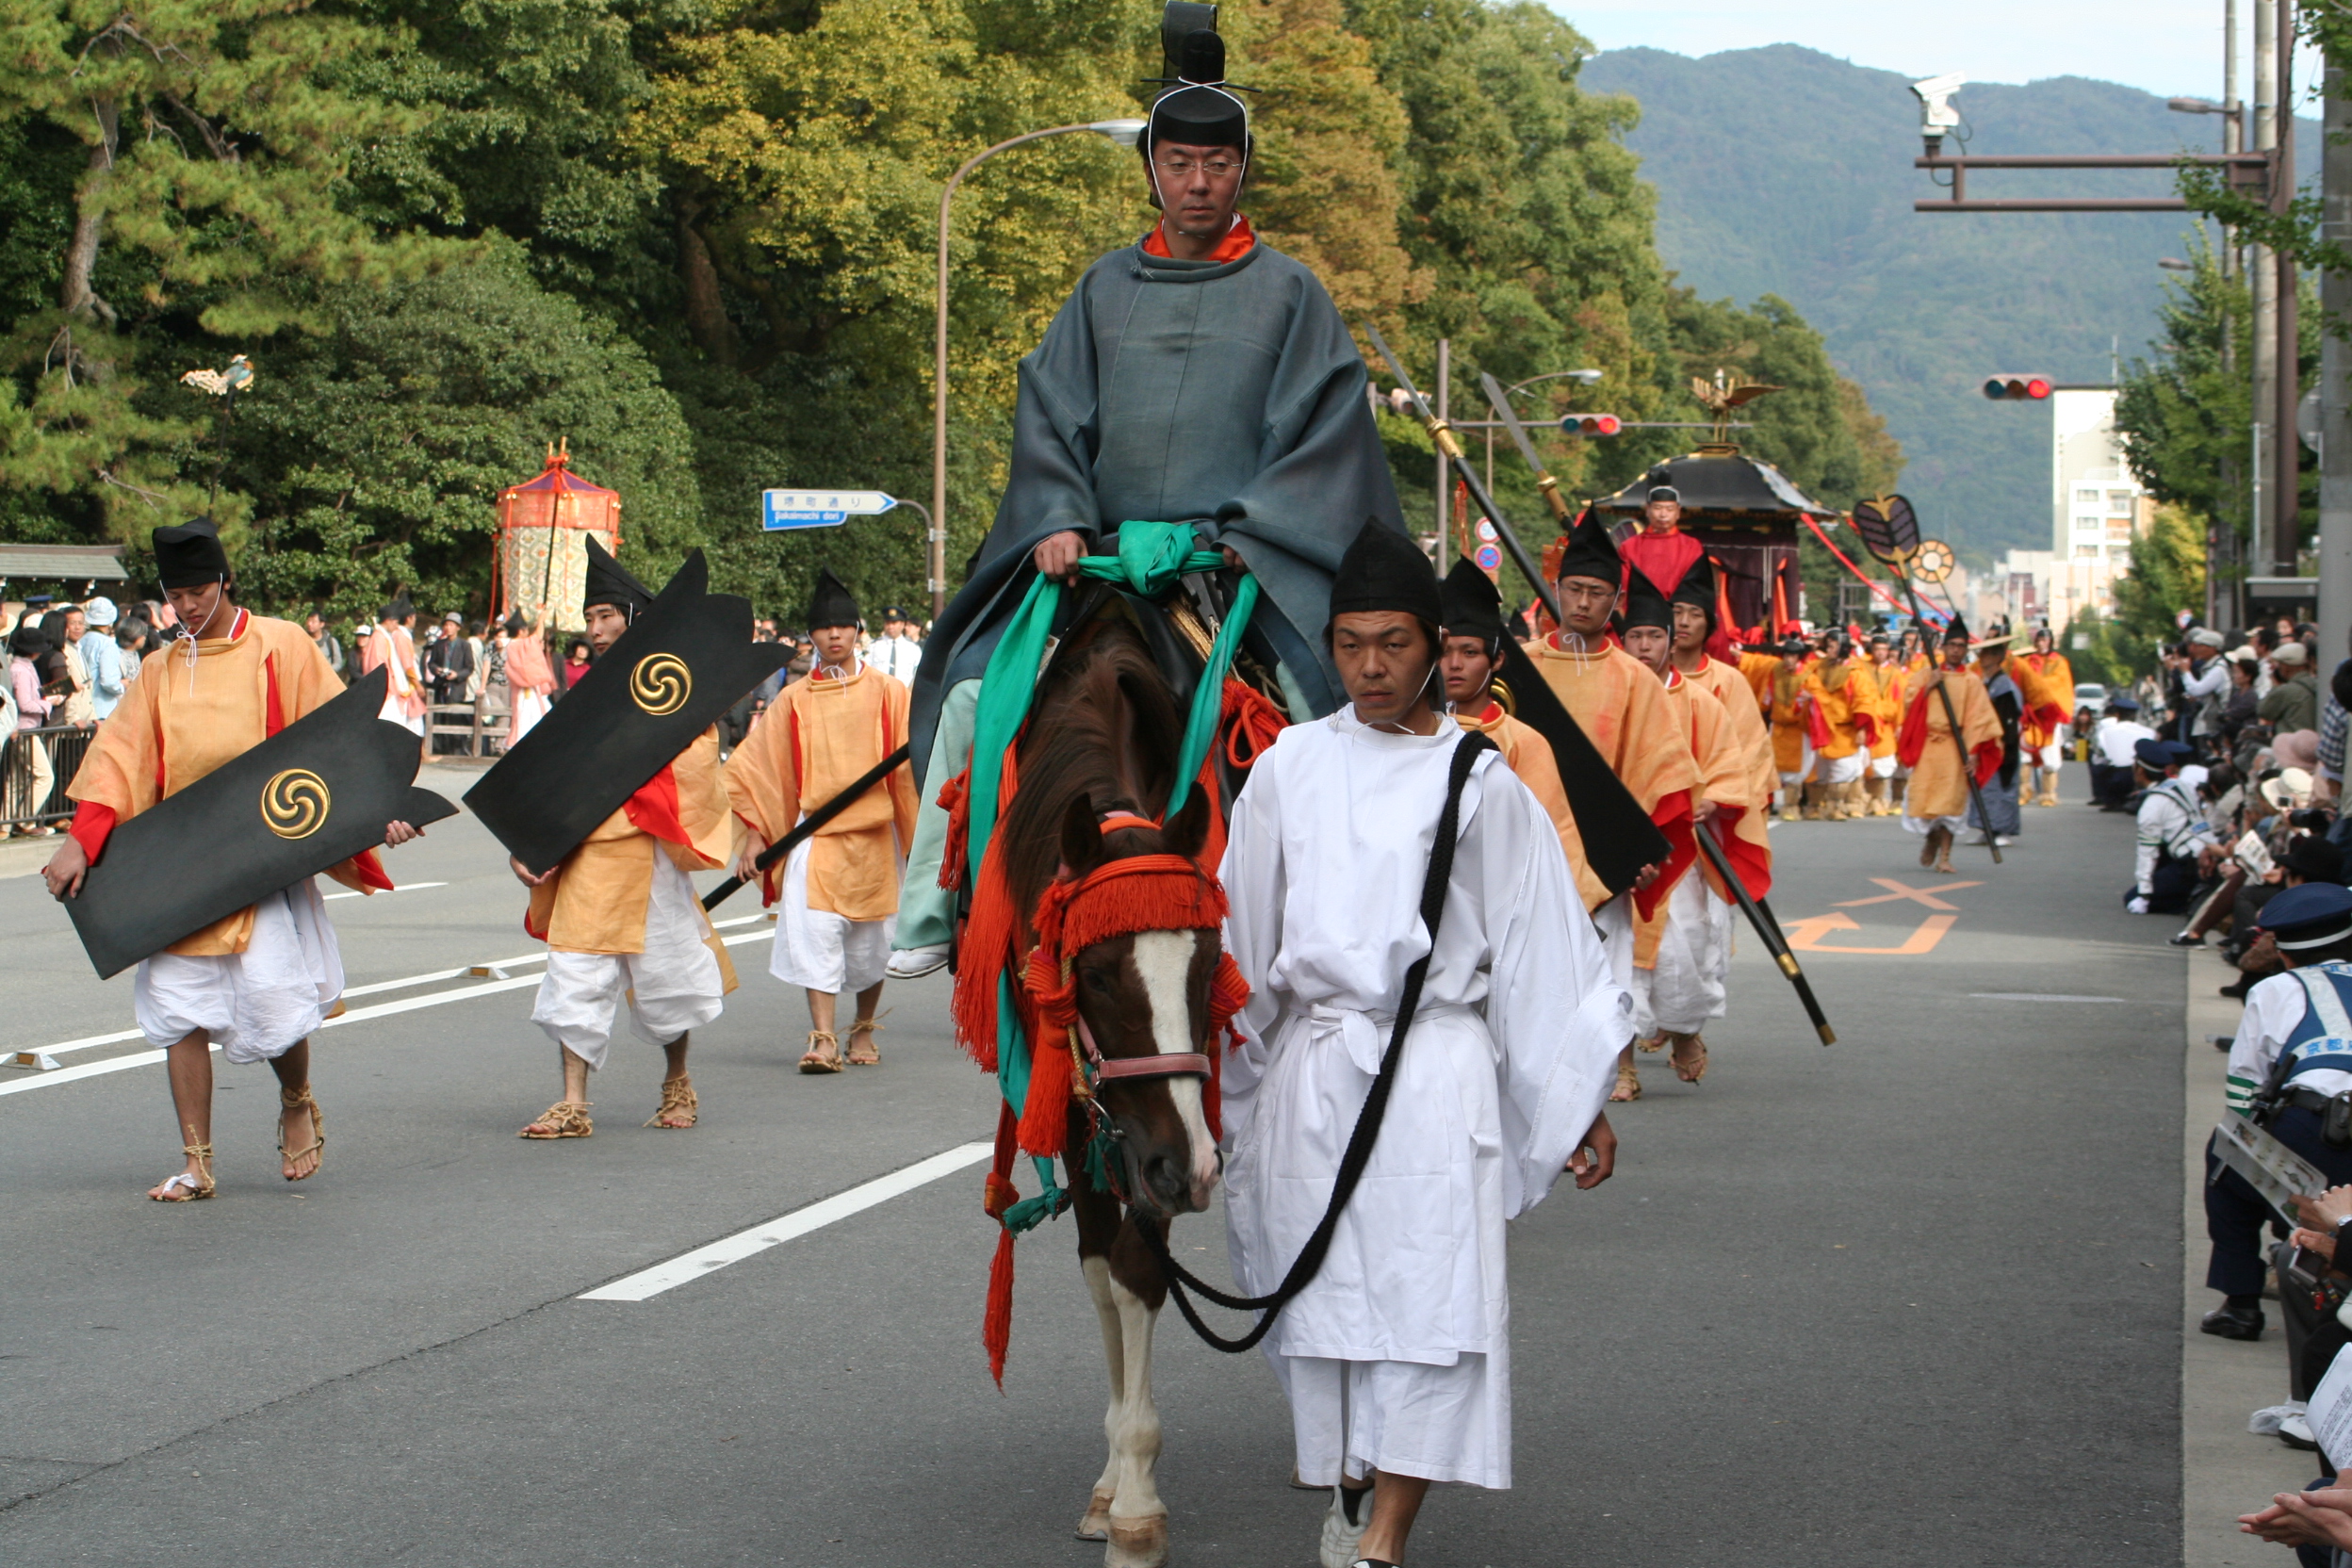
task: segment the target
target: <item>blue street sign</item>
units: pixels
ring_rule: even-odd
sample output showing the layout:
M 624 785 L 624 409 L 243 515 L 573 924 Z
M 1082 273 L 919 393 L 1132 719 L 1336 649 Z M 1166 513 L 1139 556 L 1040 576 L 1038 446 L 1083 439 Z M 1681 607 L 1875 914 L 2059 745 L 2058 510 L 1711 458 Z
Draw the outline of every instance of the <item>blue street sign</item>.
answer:
M 772 489 L 762 492 L 762 530 L 775 531 L 839 526 L 850 516 L 877 514 L 897 506 L 897 500 L 882 492 L 862 490 L 794 490 Z

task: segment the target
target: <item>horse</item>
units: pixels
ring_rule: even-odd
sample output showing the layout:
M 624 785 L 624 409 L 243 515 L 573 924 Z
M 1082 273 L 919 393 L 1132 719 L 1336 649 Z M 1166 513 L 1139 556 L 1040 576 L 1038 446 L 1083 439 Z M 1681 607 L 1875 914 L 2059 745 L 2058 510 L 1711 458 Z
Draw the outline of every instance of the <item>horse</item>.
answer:
M 1109 1455 L 1076 1531 L 1081 1539 L 1105 1541 L 1104 1568 L 1158 1568 L 1168 1557 L 1168 1518 L 1153 1478 L 1163 1432 L 1151 1385 L 1152 1339 L 1168 1291 L 1147 1227 L 1163 1248 L 1170 1220 L 1208 1207 L 1223 1161 L 1211 1132 L 1205 1099 L 1215 1027 L 1211 992 L 1223 956 L 1218 930 L 1209 928 L 1136 931 L 1063 956 L 1074 993 L 1076 1031 L 1092 1067 L 1092 1096 L 1072 1095 L 1065 1135 L 1080 1263 L 1100 1319 L 1111 1391 L 1104 1425 Z M 1217 809 L 1209 790 L 1196 789 L 1172 821 L 1158 823 L 1172 788 L 1184 719 L 1169 682 L 1119 598 L 1107 596 L 1100 613 L 1076 627 L 1050 661 L 1015 754 L 1020 783 L 1000 825 L 1014 907 L 1034 914 L 1057 882 L 1067 887 L 1118 861 L 1149 856 L 1200 857 Z M 1081 1156 L 1100 1132 L 1107 1136 L 1112 1191 L 1099 1191 Z

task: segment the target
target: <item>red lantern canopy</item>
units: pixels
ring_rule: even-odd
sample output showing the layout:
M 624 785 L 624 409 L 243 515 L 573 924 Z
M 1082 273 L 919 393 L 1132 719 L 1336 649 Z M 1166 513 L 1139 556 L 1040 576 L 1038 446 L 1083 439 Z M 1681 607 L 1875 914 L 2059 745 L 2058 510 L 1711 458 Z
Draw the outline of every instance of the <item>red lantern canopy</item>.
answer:
M 500 618 L 518 609 L 533 624 L 571 630 L 585 629 L 580 602 L 585 590 L 586 537 L 591 531 L 601 535 L 608 550 L 619 553 L 621 498 L 616 492 L 591 483 L 569 472 L 568 437 L 559 446 L 549 446 L 544 470 L 531 482 L 505 489 L 499 498 L 499 528 L 491 591 L 494 613 Z

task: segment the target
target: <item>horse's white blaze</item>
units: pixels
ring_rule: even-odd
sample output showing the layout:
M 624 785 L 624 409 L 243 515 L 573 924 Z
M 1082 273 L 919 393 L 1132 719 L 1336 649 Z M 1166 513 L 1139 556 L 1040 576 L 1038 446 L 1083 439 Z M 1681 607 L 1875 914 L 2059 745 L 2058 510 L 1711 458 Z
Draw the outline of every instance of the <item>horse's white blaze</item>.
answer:
M 1150 931 L 1135 935 L 1131 956 L 1151 1008 L 1152 1039 L 1158 1054 L 1184 1054 L 1200 1050 L 1202 1043 L 1192 1038 L 1187 998 L 1187 980 L 1201 934 L 1190 931 Z M 1200 1079 L 1182 1075 L 1166 1081 L 1187 1136 L 1191 1197 L 1196 1208 L 1205 1208 L 1218 1176 L 1217 1150 L 1206 1124 Z

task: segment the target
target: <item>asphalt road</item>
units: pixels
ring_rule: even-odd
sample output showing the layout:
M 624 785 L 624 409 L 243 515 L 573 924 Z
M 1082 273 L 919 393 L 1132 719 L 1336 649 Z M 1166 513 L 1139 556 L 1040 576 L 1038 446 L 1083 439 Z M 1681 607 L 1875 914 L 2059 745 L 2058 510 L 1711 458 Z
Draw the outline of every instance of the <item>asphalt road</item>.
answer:
M 1023 1240 L 1011 1364 L 998 1392 L 977 1338 L 992 1235 L 973 1167 L 639 1302 L 578 1299 L 582 1292 L 978 1137 L 993 1127 L 988 1086 L 950 1046 L 940 982 L 891 987 L 882 1068 L 812 1079 L 793 1072 L 805 1017 L 754 939 L 733 949 L 744 984 L 693 1050 L 704 1120 L 690 1134 L 639 1129 L 655 1106 L 659 1052 L 617 1043 L 589 1141 L 532 1144 L 513 1135 L 560 1087 L 524 987 L 362 1020 L 321 1034 L 314 1070 L 330 1140 L 324 1171 L 294 1186 L 276 1177 L 268 1072 L 220 1069 L 218 1200 L 166 1207 L 139 1196 L 177 1164 L 162 1070 L 145 1065 L 0 1096 L 0 1562 L 186 1567 L 188 1563 L 1084 1565 L 1098 1556 L 1069 1535 L 1102 1458 L 1101 1348 L 1064 1224 Z M 1517 1490 L 1438 1492 L 1415 1534 L 1414 1568 L 1556 1564 L 2148 1564 L 2179 1562 L 2180 967 L 2155 923 L 2120 912 L 2131 825 L 2078 807 L 2028 812 L 2028 838 L 1999 870 L 1970 851 L 1957 878 L 1931 878 L 1893 822 L 1779 826 L 1782 923 L 1833 946 L 1917 946 L 1933 910 L 1900 894 L 1840 910 L 1856 929 L 1796 923 L 1899 885 L 1935 888 L 1954 917 L 1926 953 L 1804 955 L 1841 1038 L 1824 1050 L 1753 939 L 1744 938 L 1709 1076 L 1694 1089 L 1650 1067 L 1643 1102 L 1620 1110 L 1620 1174 L 1592 1194 L 1562 1188 L 1513 1231 Z M 1321 1498 L 1288 1489 L 1288 1417 L 1264 1364 L 1205 1350 L 1168 1315 L 1156 1366 L 1177 1561 L 1311 1565 Z M 519 894 L 482 830 L 463 817 L 387 859 L 396 879 L 447 885 L 332 905 L 354 987 L 526 954 Z M 35 877 L 0 880 L 10 994 L 0 1047 L 23 1049 L 130 1027 L 127 976 L 98 984 Z M 1222 1270 L 1221 1222 L 1187 1220 L 1177 1241 Z M 446 978 L 354 1001 L 422 998 L 484 982 Z M 135 1042 L 66 1055 L 68 1065 L 141 1051 Z M 2034 1003 L 1987 993 L 2118 999 Z

